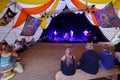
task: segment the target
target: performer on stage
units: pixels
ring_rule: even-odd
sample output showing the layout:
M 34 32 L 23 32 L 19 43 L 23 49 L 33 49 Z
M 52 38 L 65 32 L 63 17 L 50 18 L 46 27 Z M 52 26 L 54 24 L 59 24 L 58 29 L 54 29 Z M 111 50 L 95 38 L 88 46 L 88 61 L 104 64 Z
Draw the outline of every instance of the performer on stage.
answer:
M 88 34 L 88 43 L 91 43 L 93 39 L 93 35 L 92 31 L 89 31 Z
M 83 30 L 83 40 L 86 41 L 87 41 L 88 31 L 86 28 L 84 32 Z

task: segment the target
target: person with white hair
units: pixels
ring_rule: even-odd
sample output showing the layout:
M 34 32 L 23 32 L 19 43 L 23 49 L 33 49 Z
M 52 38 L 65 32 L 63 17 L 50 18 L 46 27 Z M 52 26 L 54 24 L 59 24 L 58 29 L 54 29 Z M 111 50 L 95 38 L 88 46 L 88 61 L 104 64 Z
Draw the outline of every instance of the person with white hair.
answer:
M 75 73 L 75 57 L 71 55 L 71 48 L 66 48 L 65 54 L 61 59 L 61 63 L 60 70 L 63 74 L 68 76 L 76 74 Z
M 99 63 L 100 57 L 98 53 L 94 50 L 93 43 L 87 43 L 85 47 L 87 50 L 84 52 L 83 53 L 78 63 L 77 64 L 77 68 L 80 69 L 85 72 L 92 74 L 96 74 L 98 71 L 99 67 Z

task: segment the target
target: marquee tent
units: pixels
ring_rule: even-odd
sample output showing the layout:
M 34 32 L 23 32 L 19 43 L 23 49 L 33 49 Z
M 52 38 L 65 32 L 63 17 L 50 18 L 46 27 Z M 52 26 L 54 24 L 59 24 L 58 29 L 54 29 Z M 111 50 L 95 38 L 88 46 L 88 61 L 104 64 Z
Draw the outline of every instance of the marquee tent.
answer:
M 13 0 L 15 1 L 11 0 L 9 1 L 7 0 L 2 0 L 0 3 L 2 7 L 1 8 L 0 18 L 2 18 L 6 12 L 9 7 L 13 12 L 17 13 L 13 19 L 8 24 L 4 26 L 0 26 L 0 40 L 1 42 L 4 38 L 7 42 L 12 43 L 16 40 L 16 39 L 21 40 L 21 38 L 26 38 L 26 40 L 30 41 L 33 36 L 37 42 L 37 40 L 38 40 L 41 35 L 43 31 L 43 29 L 46 29 L 50 23 L 53 17 L 50 16 L 56 16 L 60 14 L 66 6 L 72 11 L 77 14 L 78 13 L 86 12 L 85 13 L 85 14 L 88 20 L 94 25 L 95 25 L 99 26 L 100 30 L 101 30 L 108 40 L 113 41 L 114 38 L 118 38 L 116 39 L 118 40 L 119 27 L 103 28 L 99 25 L 95 19 L 95 17 L 92 12 L 94 9 L 94 11 L 98 11 L 98 10 L 102 9 L 112 1 L 114 5 L 114 7 L 116 11 L 117 16 L 120 17 L 120 5 L 118 5 L 120 2 L 119 0 L 99 0 L 101 1 L 95 0 Z M 22 36 L 20 35 L 25 25 L 25 24 L 27 17 L 27 16 L 31 16 L 37 19 L 42 21 L 39 27 L 35 33 L 34 35 L 30 36 Z

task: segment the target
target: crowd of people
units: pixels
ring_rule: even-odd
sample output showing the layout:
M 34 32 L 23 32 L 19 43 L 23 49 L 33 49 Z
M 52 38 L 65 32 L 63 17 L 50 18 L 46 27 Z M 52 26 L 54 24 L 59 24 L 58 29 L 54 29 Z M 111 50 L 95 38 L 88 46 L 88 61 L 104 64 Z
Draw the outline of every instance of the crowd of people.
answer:
M 82 53 L 82 55 L 77 63 L 76 61 L 75 63 L 75 57 L 72 55 L 71 48 L 67 48 L 65 52 L 65 55 L 61 58 L 61 62 L 60 66 L 61 64 L 60 70 L 63 74 L 68 76 L 76 74 L 75 73 L 76 69 L 79 69 L 87 73 L 92 74 L 94 75 L 98 73 L 99 68 L 106 70 L 110 70 L 114 68 L 115 65 L 120 66 L 120 52 L 117 52 L 117 55 L 113 53 L 111 50 L 111 46 L 108 44 L 106 44 L 102 46 L 102 50 L 99 52 L 96 51 L 93 44 L 95 43 L 86 43 L 86 47 L 85 45 L 86 50 Z M 116 53 L 116 47 L 115 49 L 115 53 Z
M 76 69 L 80 69 L 85 72 L 91 74 L 95 75 L 96 74 L 98 73 L 99 68 L 106 70 L 110 70 L 114 68 L 114 65 L 120 66 L 120 43 L 119 43 L 115 45 L 114 54 L 111 50 L 111 49 L 110 45 L 106 44 L 102 46 L 102 48 L 101 52 L 98 53 L 95 49 L 94 47 L 94 43 L 92 42 L 87 42 L 85 46 L 86 50 L 82 53 L 82 55 L 77 63 L 76 61 L 75 63 L 75 57 L 76 56 L 72 55 L 72 49 L 70 48 L 66 48 L 65 53 L 61 59 L 60 66 L 60 70 L 63 74 L 68 76 L 73 75 L 75 74 L 76 70 Z M 21 40 L 21 41 L 16 40 L 14 44 L 13 45 L 9 45 L 5 40 L 2 41 L 0 45 L 0 74 L 2 74 L 4 70 L 6 70 L 10 68 L 11 67 L 15 66 L 15 64 L 17 60 L 18 58 L 19 60 L 19 53 L 23 53 L 22 52 L 29 49 L 31 45 L 34 45 L 35 43 L 34 39 L 31 40 L 31 42 L 27 42 L 24 38 L 22 39 Z
M 21 58 L 19 56 L 20 53 L 24 52 L 24 51 L 29 49 L 31 45 L 34 45 L 35 43 L 34 38 L 31 38 L 33 39 L 29 42 L 26 41 L 25 38 L 22 38 L 21 41 L 15 40 L 14 44 L 10 45 L 6 40 L 4 40 L 1 42 L 0 43 L 0 78 L 1 76 L 0 80 L 1 80 L 2 77 L 5 77 L 3 78 L 8 77 L 3 75 L 4 71 L 5 71 L 11 68 L 12 67 L 13 67 L 13 71 L 17 72 L 18 68 L 15 66 L 19 66 L 15 64 L 17 63 L 18 64 L 18 60 L 20 64 L 21 63 L 20 60 Z M 19 64 L 21 67 L 22 65 Z M 21 73 L 23 71 L 22 69 Z M 21 68 L 23 68 L 22 66 Z

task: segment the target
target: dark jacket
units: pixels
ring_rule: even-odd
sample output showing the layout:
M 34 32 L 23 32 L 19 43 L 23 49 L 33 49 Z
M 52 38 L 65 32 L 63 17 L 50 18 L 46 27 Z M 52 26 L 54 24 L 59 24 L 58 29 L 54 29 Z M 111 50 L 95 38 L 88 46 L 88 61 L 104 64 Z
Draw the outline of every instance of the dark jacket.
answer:
M 77 67 L 84 71 L 91 74 L 96 74 L 98 72 L 99 66 L 99 62 L 100 58 L 98 53 L 96 51 L 92 50 L 87 50 L 87 51 L 83 53 L 81 58 L 80 61 L 80 66 Z
M 70 75 L 74 75 L 75 73 L 75 61 L 73 57 L 72 56 L 72 61 L 74 61 L 70 64 L 68 66 L 65 59 L 65 61 L 61 60 L 61 68 L 60 69 L 63 74 L 69 76 Z
M 112 53 L 108 51 L 102 51 L 100 54 L 100 58 L 103 65 L 107 70 L 112 69 L 114 66 L 114 57 Z

